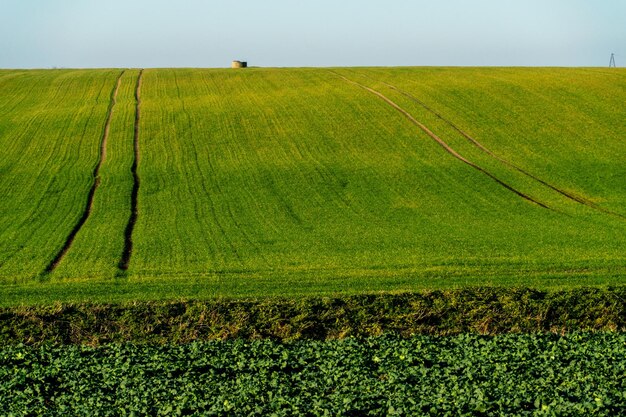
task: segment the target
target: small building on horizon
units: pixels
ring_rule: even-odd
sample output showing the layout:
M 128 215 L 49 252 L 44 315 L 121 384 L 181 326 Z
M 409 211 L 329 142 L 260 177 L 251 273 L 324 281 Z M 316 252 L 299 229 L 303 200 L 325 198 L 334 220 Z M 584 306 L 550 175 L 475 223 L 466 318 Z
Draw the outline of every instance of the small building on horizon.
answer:
M 231 64 L 231 68 L 247 68 L 247 62 L 245 61 L 233 60 Z

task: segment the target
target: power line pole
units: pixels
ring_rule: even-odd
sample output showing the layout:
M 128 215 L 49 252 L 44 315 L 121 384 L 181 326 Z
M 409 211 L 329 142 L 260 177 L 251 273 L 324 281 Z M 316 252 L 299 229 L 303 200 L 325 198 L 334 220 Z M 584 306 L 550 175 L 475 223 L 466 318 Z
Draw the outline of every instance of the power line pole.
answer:
M 612 53 L 611 54 L 609 66 L 609 68 L 613 67 L 614 69 L 616 66 L 614 55 L 616 54 Z

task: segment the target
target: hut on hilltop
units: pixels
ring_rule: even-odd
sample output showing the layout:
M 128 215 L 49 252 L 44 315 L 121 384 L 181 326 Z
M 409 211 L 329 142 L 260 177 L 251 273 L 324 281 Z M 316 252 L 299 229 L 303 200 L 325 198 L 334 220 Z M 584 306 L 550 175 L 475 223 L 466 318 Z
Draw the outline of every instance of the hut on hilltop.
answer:
M 245 61 L 233 60 L 231 64 L 231 68 L 247 68 L 247 62 Z

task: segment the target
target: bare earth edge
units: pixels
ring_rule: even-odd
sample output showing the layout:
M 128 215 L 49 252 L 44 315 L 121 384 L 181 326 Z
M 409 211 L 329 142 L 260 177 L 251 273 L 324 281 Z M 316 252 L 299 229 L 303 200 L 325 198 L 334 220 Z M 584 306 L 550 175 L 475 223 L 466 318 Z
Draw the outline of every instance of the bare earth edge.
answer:
M 161 343 L 186 343 L 194 341 L 221 339 L 269 339 L 286 341 L 302 339 L 326 340 L 380 335 L 390 333 L 408 337 L 417 334 L 445 336 L 466 333 L 493 335 L 505 333 L 564 333 L 582 331 L 622 332 L 626 330 L 626 285 L 601 288 L 589 287 L 550 291 L 527 288 L 476 287 L 463 289 L 427 291 L 393 294 L 388 293 L 322 297 L 232 299 L 132 301 L 117 304 L 71 303 L 0 308 L 0 346 L 22 343 L 33 345 L 50 343 L 99 345 L 112 342 Z

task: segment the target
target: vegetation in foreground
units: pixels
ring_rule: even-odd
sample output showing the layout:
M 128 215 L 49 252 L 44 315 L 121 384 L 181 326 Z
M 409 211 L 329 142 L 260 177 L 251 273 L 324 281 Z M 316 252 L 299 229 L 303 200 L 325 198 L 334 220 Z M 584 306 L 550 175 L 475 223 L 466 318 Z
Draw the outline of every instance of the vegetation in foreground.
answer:
M 626 333 L 575 333 L 564 336 L 550 335 L 523 335 L 434 337 L 420 336 L 404 339 L 390 337 L 328 341 L 303 341 L 285 344 L 269 341 L 219 341 L 166 346 L 108 345 L 97 348 L 82 346 L 0 347 L 0 409 L 4 415 L 58 415 L 62 414 L 100 416 L 144 415 L 317 416 L 349 415 L 458 416 L 616 416 L 626 414 Z
M 93 296 L 115 301 L 149 298 L 280 295 L 283 290 L 295 295 L 408 290 L 476 285 L 522 285 L 560 287 L 625 283 L 626 201 L 625 84 L 624 70 L 525 68 L 346 68 L 338 69 L 251 69 L 244 71 L 185 69 L 145 69 L 139 86 L 139 70 L 0 71 L 0 214 L 0 300 L 28 304 L 86 300 Z M 136 220 L 132 232 L 132 253 L 127 270 L 120 269 L 128 225 L 136 203 Z M 46 270 L 84 217 L 90 192 L 94 189 L 86 220 L 53 270 Z M 420 123 L 447 145 L 446 149 L 415 122 Z M 138 184 L 131 172 L 136 163 Z

